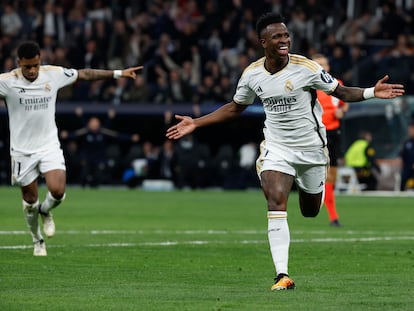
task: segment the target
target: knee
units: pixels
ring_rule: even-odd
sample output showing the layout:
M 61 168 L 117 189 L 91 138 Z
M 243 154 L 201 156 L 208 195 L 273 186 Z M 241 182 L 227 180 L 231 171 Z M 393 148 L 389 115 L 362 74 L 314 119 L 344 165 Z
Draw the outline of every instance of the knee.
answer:
M 54 199 L 59 201 L 64 199 L 65 195 L 65 191 L 64 189 L 62 190 L 59 189 L 55 190 L 49 190 L 50 194 Z
M 38 201 L 38 196 L 34 194 L 24 194 L 23 196 L 23 200 L 28 204 L 32 204 L 36 203 L 37 199 Z
M 287 206 L 286 201 L 280 200 L 275 200 L 269 199 L 267 203 L 268 209 L 268 211 L 285 211 L 287 210 Z

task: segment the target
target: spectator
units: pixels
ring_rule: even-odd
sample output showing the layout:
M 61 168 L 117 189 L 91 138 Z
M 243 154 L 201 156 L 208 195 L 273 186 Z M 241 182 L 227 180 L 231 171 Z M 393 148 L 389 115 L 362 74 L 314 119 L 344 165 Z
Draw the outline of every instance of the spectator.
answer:
M 191 135 L 179 141 L 176 151 L 177 153 L 177 182 L 176 186 L 180 189 L 185 188 L 189 188 L 193 189 L 198 188 L 204 188 L 210 185 L 210 159 L 211 154 L 208 146 L 197 142 L 192 135 Z
M 129 85 L 129 81 L 125 78 L 121 78 L 116 80 L 115 85 L 112 85 L 106 88 L 105 89 L 103 96 L 103 100 L 105 101 L 109 101 L 112 105 L 118 106 L 122 103 L 124 94 L 126 90 L 127 90 Z
M 167 73 L 161 69 L 161 67 L 157 65 L 156 67 L 156 71 L 158 74 L 158 76 L 156 80 L 156 83 L 152 92 L 153 95 L 152 95 L 151 99 L 154 103 L 159 104 L 163 104 L 170 103 L 169 91 L 169 87 L 168 82 Z
M 115 19 L 113 26 L 114 27 L 109 38 L 110 42 L 109 44 L 108 59 L 108 66 L 111 68 L 116 68 L 123 67 L 124 60 L 127 53 L 128 44 L 129 40 L 129 36 L 127 27 L 125 23 L 122 19 Z
M 142 75 L 137 75 L 136 79 L 134 81 L 123 94 L 123 100 L 127 102 L 136 103 L 145 103 L 149 101 L 150 91 L 150 90 L 147 84 L 143 75 L 141 74 Z
M 96 45 L 96 50 L 99 55 L 98 57 L 103 63 L 103 65 L 106 69 L 108 60 L 107 54 L 109 50 L 109 46 L 108 33 L 110 33 L 108 25 L 109 24 L 105 21 L 100 19 L 96 19 L 92 21 L 91 30 L 91 35 L 89 39 L 95 41 Z
M 89 39 L 86 43 L 86 49 L 84 57 L 84 62 L 83 67 L 86 68 L 95 68 L 100 69 L 104 68 L 105 63 L 105 59 L 101 56 L 104 56 L 100 53 L 98 49 L 97 42 L 93 39 Z
M 414 120 L 409 124 L 408 131 L 408 138 L 404 141 L 401 149 L 399 153 L 399 156 L 401 160 L 401 181 L 400 190 L 402 191 L 410 189 L 414 189 Z
M 166 139 L 163 143 L 162 147 L 159 154 L 160 176 L 160 178 L 165 179 L 171 180 L 175 185 L 176 181 L 177 161 L 177 157 L 173 140 Z
M 21 18 L 20 18 L 12 4 L 11 4 L 7 2 L 4 5 L 3 10 L 3 14 L 0 19 L 1 29 L 3 35 L 9 36 L 14 39 L 18 38 L 21 32 L 23 24 Z
M 391 1 L 384 1 L 382 8 L 382 15 L 383 13 L 382 19 L 380 23 L 380 28 L 381 28 L 380 32 L 383 39 L 388 39 L 392 40 L 396 39 L 399 33 L 405 32 L 406 28 L 406 23 L 401 13 L 397 8 L 395 3 Z
M 195 92 L 197 88 L 201 81 L 201 56 L 199 50 L 197 46 L 192 46 L 191 49 L 192 55 L 191 60 L 185 60 L 183 63 L 181 71 L 181 78 L 188 84 L 189 84 L 192 89 L 193 92 Z
M 198 93 L 199 101 L 200 104 L 209 104 L 216 103 L 217 101 L 217 96 L 216 92 L 217 88 L 215 88 L 215 82 L 212 75 L 206 75 L 203 79 L 201 84 L 198 89 Z
M 258 145 L 254 142 L 247 142 L 240 147 L 239 152 L 239 173 L 237 178 L 238 182 L 238 188 L 241 189 L 252 188 L 256 188 L 260 187 L 257 177 L 256 168 L 256 161 L 258 154 Z
M 28 39 L 32 39 L 38 41 L 38 36 L 37 32 L 39 29 L 42 22 L 42 15 L 36 5 L 35 1 L 31 0 L 27 1 L 24 1 L 23 7 L 20 11 L 20 15 L 22 22 L 22 34 L 23 38 Z
M 192 101 L 193 93 L 190 85 L 186 81 L 181 78 L 180 73 L 178 69 L 172 69 L 169 74 L 169 84 L 168 82 L 169 88 L 169 97 L 171 102 L 176 103 L 188 103 Z
M 220 78 L 219 84 L 215 87 L 217 96 L 216 97 L 216 102 L 220 104 L 227 103 L 227 102 L 231 101 L 232 97 L 234 93 L 234 88 L 228 75 L 222 75 Z
M 8 57 L 6 58 L 5 59 L 3 65 L 2 71 L 0 72 L 8 72 L 12 70 L 14 67 L 15 69 L 15 63 L 12 57 Z
M 377 162 L 376 156 L 376 152 L 372 144 L 372 134 L 367 131 L 362 131 L 359 135 L 358 139 L 352 143 L 345 153 L 345 165 L 354 168 L 357 176 L 360 183 L 365 185 L 367 187 L 363 190 L 376 190 L 377 186 L 377 178 L 380 173 L 380 168 Z
M 216 154 L 212 160 L 212 168 L 213 172 L 212 177 L 212 183 L 214 186 L 221 187 L 225 189 L 233 189 L 237 188 L 238 181 L 235 177 L 234 171 L 237 166 L 233 148 L 230 144 L 222 144 L 219 148 Z
M 173 154 L 172 150 L 169 150 L 169 147 L 163 146 L 163 151 L 160 151 L 160 148 L 149 141 L 145 141 L 142 146 L 134 145 L 127 156 L 127 167 L 123 174 L 123 181 L 131 188 L 135 187 L 142 184 L 143 180 L 148 179 L 158 179 L 162 178 L 169 179 L 173 179 L 173 172 L 168 172 L 168 162 L 172 160 Z

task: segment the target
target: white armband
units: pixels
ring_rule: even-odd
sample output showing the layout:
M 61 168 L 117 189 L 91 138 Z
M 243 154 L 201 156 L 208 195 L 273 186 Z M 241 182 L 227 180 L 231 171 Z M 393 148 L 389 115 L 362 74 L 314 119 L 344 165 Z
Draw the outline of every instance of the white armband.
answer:
M 114 70 L 113 73 L 113 77 L 114 79 L 118 79 L 122 77 L 122 70 Z
M 375 96 L 374 92 L 375 88 L 376 87 L 372 87 L 368 88 L 365 88 L 363 92 L 363 98 L 366 99 L 374 98 Z

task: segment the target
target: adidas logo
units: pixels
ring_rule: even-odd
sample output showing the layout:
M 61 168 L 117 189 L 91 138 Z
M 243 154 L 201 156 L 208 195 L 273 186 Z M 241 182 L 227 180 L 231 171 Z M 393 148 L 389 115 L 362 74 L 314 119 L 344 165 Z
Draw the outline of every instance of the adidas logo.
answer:
M 263 92 L 260 86 L 259 87 L 256 91 L 256 93 L 262 93 Z
M 21 94 L 21 93 L 25 93 L 25 89 L 23 88 L 22 87 L 18 93 Z

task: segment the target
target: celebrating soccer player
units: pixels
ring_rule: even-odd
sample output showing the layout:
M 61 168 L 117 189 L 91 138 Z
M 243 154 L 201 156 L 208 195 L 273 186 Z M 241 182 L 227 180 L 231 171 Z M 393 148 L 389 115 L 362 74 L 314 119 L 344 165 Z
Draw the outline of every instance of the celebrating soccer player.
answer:
M 12 183 L 21 187 L 24 214 L 33 239 L 35 256 L 47 256 L 45 243 L 37 220 L 40 213 L 43 223 L 43 230 L 47 237 L 52 237 L 55 233 L 55 226 L 51 211 L 65 199 L 66 175 L 65 162 L 58 138 L 55 120 L 55 107 L 58 90 L 79 80 L 87 80 L 85 81 L 125 77 L 135 79 L 136 75 L 135 71 L 140 70 L 143 66 L 133 67 L 122 70 L 70 69 L 57 66 L 41 65 L 40 49 L 38 43 L 30 41 L 20 44 L 17 50 L 18 61 L 18 68 L 0 75 L 0 97 L 4 98 L 8 109 L 10 134 L 10 151 L 12 163 Z M 38 197 L 38 186 L 37 179 L 42 174 L 45 178 L 48 192 L 44 201 L 40 203 Z
M 290 241 L 290 234 L 287 219 L 287 207 L 289 194 L 294 181 L 297 185 L 299 194 L 299 206 L 304 217 L 315 217 L 319 212 L 323 199 L 328 161 L 326 130 L 322 122 L 322 108 L 316 100 L 316 88 L 347 102 L 360 101 L 370 98 L 393 98 L 404 94 L 403 84 L 387 84 L 388 75 L 379 80 L 374 87 L 365 88 L 343 86 L 317 63 L 305 57 L 289 53 L 291 41 L 289 32 L 281 16 L 274 13 L 268 13 L 261 16 L 257 23 L 257 33 L 264 51 L 265 56 L 249 65 L 244 71 L 239 81 L 233 100 L 207 115 L 194 119 L 190 117 L 177 115 L 176 117 L 180 122 L 167 130 L 166 136 L 171 139 L 178 139 L 192 132 L 197 128 L 229 120 L 239 116 L 254 100 L 257 95 L 263 104 L 266 117 L 264 129 L 264 140 L 261 145 L 261 152 L 257 161 L 257 171 L 267 203 L 268 213 L 268 238 L 276 272 L 275 282 L 271 288 L 273 290 L 295 289 L 295 283 L 288 275 L 288 257 Z

